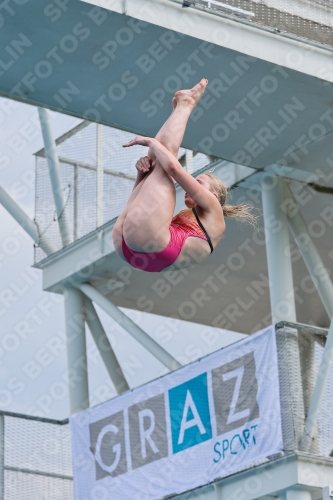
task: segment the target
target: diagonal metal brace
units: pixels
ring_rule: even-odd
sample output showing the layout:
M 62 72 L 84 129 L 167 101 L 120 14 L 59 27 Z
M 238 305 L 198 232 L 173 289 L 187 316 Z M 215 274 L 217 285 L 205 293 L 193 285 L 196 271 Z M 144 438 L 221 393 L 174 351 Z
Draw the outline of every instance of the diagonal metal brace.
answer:
M 86 283 L 82 283 L 76 285 L 86 296 L 100 307 L 134 338 L 164 365 L 171 371 L 181 367 L 180 363 L 165 350 L 153 339 L 137 325 L 116 306 L 90 284 Z
M 56 252 L 57 250 L 53 243 L 46 239 L 44 236 L 41 241 L 37 225 L 34 221 L 29 218 L 28 216 L 12 198 L 8 194 L 1 186 L 0 188 L 0 202 L 8 212 L 18 223 L 44 252 L 48 255 Z
M 84 297 L 85 319 L 87 324 L 107 370 L 114 386 L 118 394 L 120 394 L 130 389 L 120 365 L 103 327 L 96 311 L 90 299 L 86 296 Z

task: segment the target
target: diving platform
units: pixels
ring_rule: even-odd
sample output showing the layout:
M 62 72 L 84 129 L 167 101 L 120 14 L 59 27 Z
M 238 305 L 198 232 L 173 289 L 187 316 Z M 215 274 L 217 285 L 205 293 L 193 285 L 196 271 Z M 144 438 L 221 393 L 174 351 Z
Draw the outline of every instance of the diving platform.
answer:
M 300 11 L 297 2 L 283 2 L 279 5 L 248 1 L 241 4 L 255 17 L 247 18 L 232 13 L 232 8 L 242 7 L 235 0 L 221 3 L 221 9 L 210 9 L 194 2 L 186 9 L 178 1 L 160 0 L 144 3 L 133 0 L 84 2 L 77 0 L 46 6 L 39 0 L 30 5 L 24 2 L 4 11 L 2 32 L 6 58 L 1 60 L 0 94 L 14 99 L 70 114 L 118 131 L 153 136 L 171 111 L 171 97 L 176 90 L 190 86 L 203 76 L 210 82 L 206 93 L 190 119 L 182 146 L 189 151 L 221 160 L 216 170 L 233 186 L 233 202 L 248 201 L 261 209 L 261 178 L 265 173 L 287 179 L 326 268 L 332 267 L 331 238 L 332 219 L 333 159 L 332 141 L 333 121 L 332 97 L 333 79 L 332 61 L 333 39 L 329 3 L 322 2 L 312 9 L 308 6 Z M 109 203 L 104 212 L 109 216 L 92 215 L 83 234 L 76 230 L 75 214 L 71 212 L 71 238 L 64 243 L 58 234 L 52 251 L 45 253 L 41 250 L 35 264 L 43 270 L 45 289 L 53 291 L 71 281 L 91 281 L 118 306 L 142 309 L 165 315 L 173 314 L 204 324 L 210 323 L 240 331 L 251 332 L 270 321 L 264 226 L 256 232 L 231 221 L 227 221 L 227 231 L 215 254 L 198 268 L 184 272 L 178 278 L 143 275 L 129 267 L 115 255 L 111 238 L 112 226 L 127 195 L 132 174 L 120 153 L 121 141 L 104 146 L 103 159 L 109 163 L 108 170 L 125 174 L 122 188 L 113 188 L 108 197 L 117 197 L 116 204 Z M 316 290 L 308 284 L 308 272 L 291 241 L 297 315 L 301 322 L 313 321 L 318 325 L 328 328 L 329 318 Z M 97 183 L 93 173 L 98 161 L 85 158 L 90 150 L 85 144 L 77 158 L 71 157 L 69 166 L 88 172 L 90 162 L 91 188 Z M 64 201 L 75 192 L 74 180 L 62 179 L 72 193 L 65 192 Z M 184 296 L 192 297 L 180 312 L 178 307 Z M 235 165 L 242 169 L 241 178 L 234 177 Z M 41 195 L 52 200 L 52 190 L 48 189 Z M 228 5 L 231 9 L 223 11 L 223 5 Z M 40 230 L 40 240 L 46 235 Z
M 184 147 L 233 162 L 261 170 L 280 161 L 285 166 L 311 173 L 319 167 L 328 176 L 332 167 L 326 163 L 332 153 L 330 135 L 333 129 L 332 100 L 333 71 L 331 62 L 333 45 L 330 4 L 322 1 L 315 9 L 304 8 L 304 18 L 296 14 L 297 2 L 284 2 L 267 12 L 260 2 L 244 2 L 256 15 L 253 22 L 234 16 L 193 6 L 185 9 L 180 2 L 165 0 L 142 2 L 135 0 L 84 2 L 78 0 L 58 2 L 58 6 L 46 6 L 39 0 L 31 5 L 24 1 L 2 11 L 2 38 L 5 49 L 0 64 L 1 78 L 0 93 L 5 96 L 148 136 L 154 136 L 171 111 L 171 98 L 176 90 L 190 86 L 203 77 L 208 78 L 210 82 L 206 93 L 191 119 L 184 138 Z M 326 182 L 332 187 L 332 177 Z

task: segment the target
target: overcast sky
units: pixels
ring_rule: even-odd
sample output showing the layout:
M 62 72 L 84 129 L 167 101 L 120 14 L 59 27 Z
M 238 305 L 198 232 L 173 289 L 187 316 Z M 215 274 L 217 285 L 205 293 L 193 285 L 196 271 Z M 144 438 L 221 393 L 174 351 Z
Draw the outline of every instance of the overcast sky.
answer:
M 61 296 L 42 291 L 42 278 L 41 271 L 31 268 L 33 261 L 33 242 L 0 204 L 1 227 L 0 232 L 0 267 L 1 275 L 0 298 L 0 375 L 1 379 L 0 396 L 0 408 L 4 410 L 64 419 L 69 413 L 68 394 L 67 390 L 64 311 Z M 32 218 L 34 214 L 34 153 L 43 147 L 37 108 L 1 98 L 0 103 L 0 157 L 1 185 Z M 187 322 L 136 311 L 124 310 L 138 324 L 184 364 L 241 338 L 241 335 Z M 98 312 L 126 375 L 129 385 L 133 387 L 166 373 L 166 369 L 102 311 L 97 308 Z M 114 389 L 88 331 L 87 335 L 88 347 L 90 404 L 94 405 L 115 396 Z M 79 123 L 79 119 L 52 112 L 54 136 L 58 137 Z

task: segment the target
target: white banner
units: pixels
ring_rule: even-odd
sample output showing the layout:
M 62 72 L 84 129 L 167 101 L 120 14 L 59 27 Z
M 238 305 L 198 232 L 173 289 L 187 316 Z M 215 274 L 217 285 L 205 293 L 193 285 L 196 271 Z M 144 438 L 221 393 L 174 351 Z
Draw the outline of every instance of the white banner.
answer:
M 76 500 L 157 500 L 167 496 L 187 491 L 206 484 L 265 457 L 282 451 L 282 440 L 277 357 L 274 327 L 270 327 L 262 331 L 176 371 L 100 405 L 74 415 L 70 419 L 73 455 Z

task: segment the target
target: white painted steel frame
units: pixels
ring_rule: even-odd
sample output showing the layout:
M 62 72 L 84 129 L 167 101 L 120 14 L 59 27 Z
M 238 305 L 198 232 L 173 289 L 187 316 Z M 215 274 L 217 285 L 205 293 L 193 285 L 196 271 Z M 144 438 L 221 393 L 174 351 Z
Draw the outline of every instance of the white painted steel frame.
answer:
M 300 489 L 291 489 L 286 491 L 286 500 L 311 500 L 312 498 L 311 494 L 309 491 Z
M 333 486 L 327 486 L 323 488 L 323 500 L 332 500 L 333 498 Z M 333 484 L 333 479 L 332 482 Z
M 290 254 L 286 251 L 289 247 L 289 238 L 288 223 L 286 214 L 282 209 L 285 199 L 285 181 L 281 178 L 268 174 L 264 174 L 261 179 L 263 211 L 266 240 L 266 246 L 268 270 L 270 285 L 270 294 L 272 318 L 274 324 L 282 321 L 296 322 L 296 313 L 293 282 L 292 266 Z
M 278 459 L 264 463 L 224 478 L 219 482 L 180 496 L 178 500 L 259 500 L 286 500 L 287 491 L 290 499 L 296 500 L 322 499 L 322 490 L 333 475 L 333 462 L 330 458 L 310 456 L 299 452 L 290 455 L 286 455 Z M 310 494 L 310 496 L 297 497 L 293 495 L 295 491 L 300 491 L 303 495 Z
M 76 166 L 89 170 L 96 171 L 96 166 L 95 166 L 91 164 L 79 161 L 75 161 L 69 158 L 61 156 L 57 156 L 60 163 L 63 163 L 71 165 L 75 167 Z M 128 175 L 122 172 L 108 169 L 104 169 L 104 174 L 127 179 L 130 180 L 135 181 L 136 177 L 134 176 Z M 38 155 L 42 157 L 44 156 L 42 155 Z
M 291 262 L 284 250 L 290 244 L 286 224 L 286 215 L 281 207 L 285 200 L 285 190 L 288 190 L 288 197 L 292 195 L 282 179 L 272 175 L 264 175 L 261 181 L 266 235 L 270 234 L 267 243 L 267 254 L 270 282 L 271 305 L 274 322 L 282 320 L 295 322 L 296 318 L 293 288 Z M 84 298 L 80 291 L 67 287 L 65 304 L 67 337 L 68 341 L 68 366 L 70 371 L 74 365 L 80 373 L 81 382 L 75 390 L 70 390 L 70 398 L 71 412 L 89 406 L 89 400 L 84 316 L 83 312 L 84 301 L 87 308 L 95 317 L 95 329 L 91 319 L 86 319 L 98 347 L 98 339 L 107 338 L 92 303 Z M 91 300 L 95 300 L 100 306 L 158 359 L 171 370 L 177 368 L 180 364 L 106 298 L 89 284 L 80 284 L 79 287 Z M 43 107 L 39 111 L 52 184 L 63 243 L 68 244 L 71 240 L 69 225 L 61 183 L 59 165 L 48 112 Z M 307 419 L 301 445 L 305 451 L 310 447 L 328 375 L 330 364 L 333 358 L 333 322 L 328 335 L 325 349 Z M 0 187 L 0 199 L 6 208 L 35 241 L 40 242 L 37 227 Z M 111 348 L 107 361 L 101 354 L 111 377 L 118 389 L 119 383 L 128 388 L 119 364 Z M 306 264 L 312 276 L 314 276 L 314 266 L 321 262 L 319 255 L 310 239 L 310 247 L 306 250 L 300 248 Z M 297 243 L 301 234 L 306 233 L 306 227 L 301 215 L 298 211 L 289 222 Z M 325 279 L 326 289 L 319 291 L 328 313 L 332 316 L 332 283 Z M 281 302 L 285 302 L 287 296 L 289 305 L 288 312 L 281 315 L 279 309 Z M 103 164 L 101 156 L 97 166 L 97 175 L 103 175 Z M 280 224 L 280 230 L 274 233 L 271 226 L 273 219 Z M 100 179 L 97 179 L 98 200 L 101 193 Z M 186 160 L 190 164 L 189 153 Z M 101 146 L 98 138 L 98 151 Z M 97 206 L 97 213 L 101 216 Z M 75 342 L 71 345 L 74 336 Z
M 321 361 L 319 368 L 315 385 L 307 417 L 305 422 L 303 435 L 300 446 L 302 451 L 307 451 L 309 450 L 316 431 L 317 421 L 321 405 L 327 384 L 328 377 L 333 363 L 333 319 L 332 319 Z
M 317 421 L 328 378 L 331 365 L 333 360 L 333 286 L 330 277 L 314 244 L 309 234 L 304 220 L 297 203 L 288 185 L 285 186 L 289 226 L 305 263 L 316 287 L 326 310 L 331 319 L 331 323 L 317 376 L 316 381 L 305 422 L 303 434 L 300 445 L 301 450 L 305 451 L 309 451 L 317 432 Z
M 4 473 L 5 465 L 5 416 L 4 414 L 0 414 L 0 500 L 4 500 L 5 488 L 5 477 Z
M 180 363 L 166 351 L 153 339 L 137 325 L 116 306 L 91 285 L 87 283 L 83 283 L 76 285 L 86 296 L 100 307 L 122 327 L 134 338 L 165 366 L 171 371 L 181 367 Z
M 89 399 L 88 376 L 86 346 L 85 325 L 84 302 L 84 295 L 78 290 L 70 287 L 64 290 L 64 296 L 66 328 L 67 350 L 68 374 L 69 389 L 70 409 L 71 414 L 78 412 L 89 407 Z
M 288 201 L 288 220 L 290 229 L 308 270 L 318 291 L 324 306 L 330 318 L 333 318 L 333 285 L 329 274 L 308 232 L 307 227 L 296 201 L 288 185 L 287 187 L 286 185 Z
M 190 5 L 195 3 L 200 4 L 208 8 L 216 8 L 217 10 L 221 10 L 229 14 L 235 14 L 246 19 L 250 19 L 255 17 L 255 13 L 225 4 L 219 1 L 211 0 L 183 0 L 183 7 L 189 7 Z
M 120 394 L 130 389 L 121 367 L 107 336 L 96 311 L 90 299 L 86 295 L 84 298 L 84 305 L 86 313 L 85 319 L 99 352 L 110 377 L 118 394 Z
M 183 9 L 180 2 L 169 0 L 146 0 L 143 5 L 142 0 L 113 0 L 82 0 L 91 4 L 153 24 L 172 30 L 224 47 L 279 65 L 328 81 L 333 82 L 332 49 L 321 46 L 313 42 L 298 39 L 294 36 L 286 33 L 277 33 L 272 29 L 242 20 L 232 19 L 214 11 L 206 11 L 194 7 L 190 9 Z
M 48 164 L 51 182 L 55 205 L 56 206 L 57 216 L 63 246 L 69 245 L 73 240 L 69 220 L 68 211 L 63 189 L 58 158 L 57 156 L 56 143 L 54 139 L 51 120 L 49 112 L 47 109 L 39 107 L 38 109 L 45 150 L 46 159 Z
M 187 172 L 191 174 L 193 173 L 193 151 L 191 150 L 186 149 L 185 154 L 185 163 Z
M 0 189 L 0 202 L 9 213 L 27 233 L 44 252 L 49 255 L 57 251 L 57 249 L 52 242 L 48 241 L 44 236 L 42 240 L 40 240 L 37 224 L 28 217 L 27 215 L 19 206 L 6 192 L 1 186 Z
M 103 225 L 104 221 L 104 126 L 100 124 L 97 124 L 96 143 L 97 158 L 96 179 L 96 226 L 99 227 Z
M 74 189 L 73 198 L 73 209 L 74 213 L 73 220 L 73 237 L 74 241 L 76 241 L 78 236 L 78 232 L 79 210 L 79 168 L 77 164 L 74 165 L 73 178 Z

